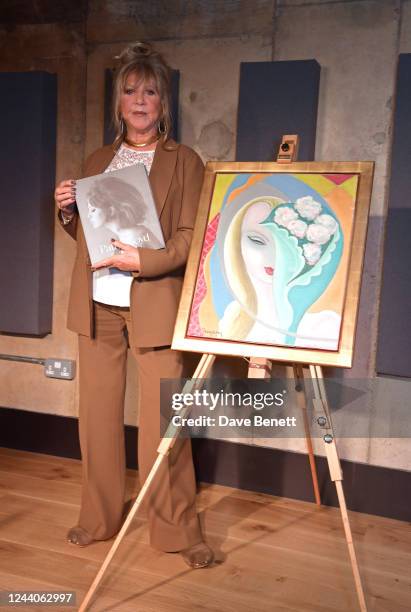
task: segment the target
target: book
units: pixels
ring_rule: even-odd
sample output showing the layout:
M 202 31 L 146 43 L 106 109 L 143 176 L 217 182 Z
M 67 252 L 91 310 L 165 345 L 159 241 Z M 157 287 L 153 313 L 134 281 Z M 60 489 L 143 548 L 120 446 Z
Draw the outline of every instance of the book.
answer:
M 141 162 L 122 169 L 108 172 L 81 179 L 76 181 L 76 201 L 92 265 L 116 253 L 116 249 L 111 242 L 112 238 L 133 246 L 157 249 L 164 248 L 165 244 L 151 188 L 145 167 Z

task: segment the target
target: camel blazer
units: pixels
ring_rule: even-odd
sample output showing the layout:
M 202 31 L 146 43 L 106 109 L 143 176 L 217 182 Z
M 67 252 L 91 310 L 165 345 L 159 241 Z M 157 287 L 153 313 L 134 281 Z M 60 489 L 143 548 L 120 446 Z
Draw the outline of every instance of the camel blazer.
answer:
M 191 149 L 172 140 L 165 142 L 161 140 L 157 145 L 149 178 L 166 245 L 164 249 L 158 250 L 139 248 L 141 270 L 134 275 L 130 295 L 130 306 L 134 346 L 141 348 L 171 345 L 172 338 L 181 291 L 185 266 L 188 256 L 203 178 L 204 166 L 199 156 Z M 78 214 L 71 223 L 62 226 L 77 242 L 77 252 L 71 282 L 67 325 L 73 332 L 90 337 L 94 337 L 92 288 L 92 275 L 86 243 Z M 84 177 L 91 176 L 104 172 L 115 154 L 115 148 L 110 144 L 95 151 L 85 162 Z

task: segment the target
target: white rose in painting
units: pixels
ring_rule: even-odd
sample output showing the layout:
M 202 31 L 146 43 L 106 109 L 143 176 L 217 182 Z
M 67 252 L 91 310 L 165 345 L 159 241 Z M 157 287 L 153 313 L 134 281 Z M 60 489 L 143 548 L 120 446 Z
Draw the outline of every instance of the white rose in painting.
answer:
M 313 223 L 309 225 L 306 233 L 306 238 L 312 242 L 318 244 L 325 244 L 330 240 L 331 234 L 329 230 L 325 227 L 319 224 Z
M 321 204 L 313 199 L 312 196 L 305 196 L 296 200 L 295 208 L 302 217 L 309 220 L 314 220 L 321 212 L 322 208 Z
M 294 220 L 299 219 L 297 214 L 291 207 L 285 206 L 281 206 L 283 207 L 278 207 L 275 211 L 274 218 L 275 222 L 279 225 L 288 228 L 289 223 Z
M 287 227 L 291 234 L 295 236 L 300 239 L 304 238 L 305 235 L 307 230 L 307 224 L 303 221 L 300 219 L 297 219 L 290 221 Z
M 315 219 L 315 223 L 317 223 L 327 228 L 330 233 L 330 234 L 334 234 L 337 229 L 338 226 L 336 220 L 331 215 L 327 214 L 321 214 Z
M 322 253 L 321 248 L 318 244 L 311 243 L 303 244 L 303 251 L 307 264 L 312 265 L 316 264 L 320 258 Z

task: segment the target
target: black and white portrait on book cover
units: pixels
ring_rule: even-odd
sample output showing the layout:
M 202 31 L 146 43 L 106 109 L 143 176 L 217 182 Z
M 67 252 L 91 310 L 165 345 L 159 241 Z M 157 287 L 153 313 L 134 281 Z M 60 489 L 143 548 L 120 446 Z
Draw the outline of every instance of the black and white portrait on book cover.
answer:
M 157 249 L 164 248 L 165 244 L 146 170 L 143 164 L 136 164 L 122 169 L 85 178 L 77 181 L 77 189 L 76 200 L 87 244 L 92 265 L 110 256 L 115 252 L 115 248 L 111 243 L 111 238 L 136 247 L 143 247 Z

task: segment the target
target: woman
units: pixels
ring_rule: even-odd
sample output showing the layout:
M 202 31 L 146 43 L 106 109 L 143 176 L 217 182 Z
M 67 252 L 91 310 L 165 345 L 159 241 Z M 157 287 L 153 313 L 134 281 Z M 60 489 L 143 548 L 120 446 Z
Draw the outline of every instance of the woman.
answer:
M 170 349 L 177 310 L 203 176 L 203 164 L 194 151 L 169 139 L 171 121 L 169 97 L 170 69 L 159 54 L 148 45 L 139 42 L 122 52 L 114 86 L 113 108 L 117 137 L 115 143 L 97 150 L 86 160 L 85 177 L 139 163 L 146 165 L 166 245 L 164 249 L 137 248 L 123 241 L 113 240 L 113 244 L 120 252 L 99 263 L 95 268 L 113 271 L 120 279 L 111 295 L 100 296 L 97 282 L 92 285 L 90 264 L 84 237 L 75 206 L 75 180 L 64 180 L 57 186 L 55 196 L 62 224 L 68 233 L 77 240 L 77 255 L 73 272 L 69 304 L 68 327 L 79 334 L 80 386 L 79 426 L 83 465 L 83 486 L 79 524 L 68 532 L 68 542 L 82 546 L 111 537 L 122 527 L 125 473 L 123 418 L 127 347 L 126 332 L 138 366 L 140 401 L 138 460 L 141 482 L 145 480 L 157 456 L 156 450 L 160 440 L 160 379 L 183 377 L 183 355 Z M 151 545 L 166 552 L 179 551 L 189 566 L 195 568 L 206 567 L 213 561 L 213 552 L 203 541 L 195 506 L 195 480 L 189 439 L 179 439 L 163 465 L 151 488 L 147 505 Z

